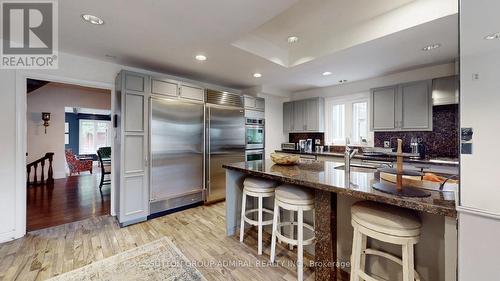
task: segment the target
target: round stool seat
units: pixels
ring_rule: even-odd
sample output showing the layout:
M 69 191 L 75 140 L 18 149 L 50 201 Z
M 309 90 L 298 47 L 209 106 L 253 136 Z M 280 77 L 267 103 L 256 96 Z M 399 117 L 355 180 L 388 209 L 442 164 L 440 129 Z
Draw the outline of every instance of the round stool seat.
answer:
M 309 205 L 314 204 L 314 192 L 310 189 L 299 187 L 294 185 L 284 184 L 286 185 L 281 185 L 276 188 L 275 193 L 276 200 L 278 200 L 284 203 L 294 205 Z
M 351 208 L 352 220 L 362 226 L 374 231 L 390 235 L 404 237 L 410 237 L 419 236 L 420 234 L 422 224 L 417 213 L 407 209 L 380 203 L 369 201 L 362 201 L 354 204 Z
M 259 178 L 251 177 L 247 177 L 244 181 L 244 188 L 249 191 L 252 192 L 260 193 L 271 192 L 273 191 L 276 185 L 275 181 Z

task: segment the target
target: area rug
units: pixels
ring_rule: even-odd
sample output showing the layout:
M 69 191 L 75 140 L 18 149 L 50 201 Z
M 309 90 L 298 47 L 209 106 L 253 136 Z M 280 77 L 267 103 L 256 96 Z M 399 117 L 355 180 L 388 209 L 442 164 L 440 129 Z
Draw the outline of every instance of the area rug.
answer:
M 94 280 L 172 280 L 181 281 L 202 280 L 206 280 L 197 269 L 193 265 L 168 238 L 161 238 L 161 239 L 95 262 L 85 266 L 49 279 L 50 281 L 75 280 L 89 281 Z

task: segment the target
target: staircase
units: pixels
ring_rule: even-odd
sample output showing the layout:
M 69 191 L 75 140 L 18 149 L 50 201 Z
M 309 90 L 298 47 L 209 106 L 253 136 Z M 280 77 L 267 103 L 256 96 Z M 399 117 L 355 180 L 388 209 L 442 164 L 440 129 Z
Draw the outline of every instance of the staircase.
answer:
M 53 174 L 53 170 L 52 165 L 54 153 L 52 152 L 48 152 L 43 157 L 32 162 L 27 165 L 27 185 L 33 185 L 50 184 L 54 184 Z M 47 178 L 45 181 L 45 165 L 47 160 L 48 162 L 48 169 Z M 40 181 L 38 181 L 38 166 L 41 166 Z M 33 181 L 30 181 L 30 176 L 32 169 L 34 172 Z

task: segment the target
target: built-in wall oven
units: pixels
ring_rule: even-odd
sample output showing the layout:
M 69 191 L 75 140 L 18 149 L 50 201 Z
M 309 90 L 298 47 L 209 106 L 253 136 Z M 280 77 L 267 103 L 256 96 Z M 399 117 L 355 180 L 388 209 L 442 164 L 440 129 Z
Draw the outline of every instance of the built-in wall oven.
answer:
M 264 149 L 265 138 L 265 134 L 264 119 L 262 118 L 258 118 L 246 117 L 246 149 Z
M 265 154 L 263 153 L 265 153 L 263 149 L 258 149 L 254 150 L 246 150 L 245 153 L 245 160 L 247 161 L 264 160 Z

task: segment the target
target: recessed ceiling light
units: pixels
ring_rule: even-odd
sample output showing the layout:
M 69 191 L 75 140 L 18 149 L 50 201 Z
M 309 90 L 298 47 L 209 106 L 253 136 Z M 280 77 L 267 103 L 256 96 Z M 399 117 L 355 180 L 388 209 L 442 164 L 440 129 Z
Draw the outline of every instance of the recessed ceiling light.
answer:
M 484 39 L 489 40 L 500 39 L 500 32 L 492 34 L 486 36 Z
M 196 54 L 195 59 L 199 61 L 203 61 L 207 60 L 207 57 L 204 55 L 203 55 L 199 54 L 201 55 L 197 55 Z
M 100 25 L 104 24 L 104 21 L 100 18 L 96 16 L 88 14 L 82 14 L 81 16 L 83 20 L 89 23 L 96 25 Z
M 342 80 L 337 81 L 341 84 L 345 83 L 349 80 L 342 79 Z
M 258 78 L 262 77 L 262 74 L 258 73 L 254 73 L 253 76 L 253 77 Z
M 296 36 L 289 36 L 287 39 L 288 43 L 292 44 L 298 42 L 299 38 Z
M 423 48 L 421 49 L 424 51 L 428 51 L 439 48 L 440 46 L 441 48 L 441 44 L 437 43 L 433 44 L 426 46 Z
M 327 76 L 332 74 L 332 72 L 328 71 L 326 71 L 322 73 L 323 76 Z

